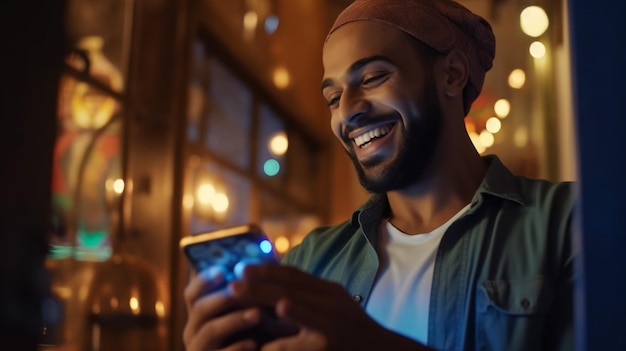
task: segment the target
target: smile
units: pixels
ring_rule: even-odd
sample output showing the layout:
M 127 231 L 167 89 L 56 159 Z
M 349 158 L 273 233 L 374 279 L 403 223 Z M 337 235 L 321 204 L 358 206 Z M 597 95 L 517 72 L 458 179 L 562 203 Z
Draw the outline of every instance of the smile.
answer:
M 388 134 L 391 129 L 392 128 L 388 125 L 382 126 L 368 131 L 352 139 L 358 147 L 362 148 L 366 146 L 374 140 L 383 137 Z

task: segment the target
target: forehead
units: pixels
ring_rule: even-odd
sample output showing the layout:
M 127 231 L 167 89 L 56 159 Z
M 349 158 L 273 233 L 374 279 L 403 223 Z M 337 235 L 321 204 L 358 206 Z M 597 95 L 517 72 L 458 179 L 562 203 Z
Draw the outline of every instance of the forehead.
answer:
M 323 49 L 322 59 L 325 73 L 325 76 L 335 75 L 346 71 L 351 64 L 360 59 L 376 55 L 381 55 L 386 57 L 396 64 L 407 59 L 407 55 L 412 56 L 416 51 L 411 49 L 413 39 L 403 32 L 389 25 L 383 23 L 371 21 L 358 21 L 350 23 L 344 25 L 331 34 Z

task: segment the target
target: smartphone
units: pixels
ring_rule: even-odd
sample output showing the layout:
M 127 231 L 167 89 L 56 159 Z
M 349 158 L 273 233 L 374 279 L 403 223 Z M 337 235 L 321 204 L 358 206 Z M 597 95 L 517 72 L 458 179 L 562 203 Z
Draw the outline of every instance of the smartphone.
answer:
M 270 240 L 258 225 L 251 224 L 221 229 L 198 234 L 186 237 L 180 240 L 180 246 L 196 271 L 200 272 L 210 267 L 217 267 L 223 271 L 225 278 L 225 284 L 240 277 L 246 265 L 250 264 L 273 263 L 279 263 L 279 258 Z M 238 340 L 249 338 L 255 339 L 260 346 L 276 338 L 296 334 L 299 330 L 296 326 L 287 324 L 277 319 L 272 310 L 262 309 L 262 321 L 259 326 L 236 335 L 226 341 L 224 347 Z
M 185 237 L 180 240 L 180 246 L 191 264 L 198 273 L 210 267 L 215 267 L 222 270 L 227 283 L 240 277 L 246 265 L 266 263 L 279 263 L 279 258 L 270 240 L 258 225 L 251 224 L 220 229 Z

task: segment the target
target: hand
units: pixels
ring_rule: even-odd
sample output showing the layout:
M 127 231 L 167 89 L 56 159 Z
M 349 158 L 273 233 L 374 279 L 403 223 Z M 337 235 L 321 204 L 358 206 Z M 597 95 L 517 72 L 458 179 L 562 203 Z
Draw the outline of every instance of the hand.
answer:
M 229 284 L 233 296 L 247 302 L 273 307 L 278 317 L 301 327 L 297 335 L 280 338 L 263 346 L 262 351 L 280 350 L 284 351 L 353 350 L 381 350 L 385 349 L 402 350 L 428 350 L 425 347 L 410 339 L 385 329 L 369 317 L 361 307 L 353 301 L 349 294 L 338 284 L 320 279 L 289 266 L 250 266 L 245 269 L 243 279 Z
M 218 350 L 241 351 L 254 350 L 258 347 L 253 339 L 238 340 L 229 345 L 229 338 L 243 331 L 248 330 L 257 325 L 261 318 L 260 310 L 256 308 L 243 308 L 239 301 L 232 296 L 224 286 L 224 275 L 218 270 L 208 269 L 199 274 L 189 283 L 184 292 L 188 315 L 188 319 L 183 332 L 183 340 L 187 351 L 199 351 Z

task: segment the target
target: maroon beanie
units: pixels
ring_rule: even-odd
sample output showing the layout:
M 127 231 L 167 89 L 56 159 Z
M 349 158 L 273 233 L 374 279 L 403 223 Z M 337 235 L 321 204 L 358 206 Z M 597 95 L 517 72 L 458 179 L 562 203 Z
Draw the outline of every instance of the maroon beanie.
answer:
M 473 102 L 479 95 L 483 85 L 485 74 L 492 66 L 492 62 L 495 55 L 495 39 L 491 27 L 486 20 L 474 14 L 461 5 L 451 0 L 356 0 L 339 15 L 327 36 L 326 41 L 334 31 L 345 24 L 357 21 L 376 21 L 390 25 L 410 35 L 439 53 L 445 54 L 456 48 L 465 53 L 469 62 L 469 81 L 464 90 L 464 108 L 467 115 Z

